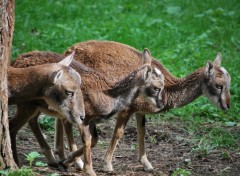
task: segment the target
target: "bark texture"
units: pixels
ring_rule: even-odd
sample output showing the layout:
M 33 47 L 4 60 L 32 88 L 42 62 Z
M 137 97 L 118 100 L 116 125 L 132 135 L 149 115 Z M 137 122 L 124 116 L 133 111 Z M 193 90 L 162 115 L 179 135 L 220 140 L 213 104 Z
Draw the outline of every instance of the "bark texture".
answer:
M 7 76 L 7 67 L 10 61 L 11 54 L 12 42 L 14 26 L 14 0 L 0 0 L 0 55 L 0 170 L 5 169 L 14 169 L 17 167 L 13 159 L 11 148 L 9 132 L 8 115 L 8 99 Z

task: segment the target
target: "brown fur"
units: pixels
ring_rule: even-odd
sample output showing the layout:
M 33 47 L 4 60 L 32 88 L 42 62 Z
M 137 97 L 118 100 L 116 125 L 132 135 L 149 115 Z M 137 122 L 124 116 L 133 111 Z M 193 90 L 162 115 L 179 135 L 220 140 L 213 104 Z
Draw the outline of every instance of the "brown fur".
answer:
M 166 68 L 155 59 L 152 62 L 152 68 L 159 68 L 164 75 L 164 89 L 163 94 L 165 105 L 164 109 L 160 110 L 159 112 L 172 108 L 175 108 L 183 106 L 191 102 L 195 99 L 203 94 L 209 98 L 212 102 L 222 109 L 228 109 L 230 106 L 230 94 L 229 92 L 230 76 L 227 74 L 222 75 L 222 70 L 220 66 L 221 60 L 220 56 L 217 56 L 216 60 L 212 63 L 211 62 L 204 67 L 197 70 L 184 78 L 176 78 L 170 74 Z M 77 53 L 75 59 L 98 71 L 106 76 L 110 79 L 116 79 L 130 72 L 141 64 L 141 53 L 132 47 L 120 43 L 108 41 L 88 41 L 86 42 L 78 43 L 69 48 L 64 54 L 74 51 Z M 122 137 L 124 127 L 130 117 L 135 113 L 137 119 L 138 125 L 139 155 L 139 159 L 146 169 L 150 170 L 153 168 L 147 159 L 144 147 L 145 125 L 145 119 L 144 114 L 155 113 L 155 109 L 149 105 L 146 101 L 138 97 L 131 106 L 130 108 L 126 109 L 124 113 L 119 113 L 113 137 L 105 157 L 105 164 L 104 168 L 108 171 L 112 170 L 111 159 L 118 140 Z M 220 94 L 216 87 L 216 84 L 220 84 L 223 88 Z M 215 74 L 208 74 L 208 72 L 212 72 Z M 128 65 L 124 64 L 128 62 Z
M 84 64 L 98 71 L 108 77 L 112 79 L 116 79 L 123 75 L 127 74 L 133 70 L 141 64 L 141 53 L 132 47 L 127 45 L 111 41 L 88 41 L 86 42 L 78 43 L 69 48 L 65 53 L 66 54 L 75 51 L 76 55 L 75 59 Z M 190 75 L 184 78 L 175 78 L 163 65 L 159 63 L 156 59 L 152 58 L 152 68 L 159 68 L 164 75 L 164 93 L 167 95 L 164 95 L 166 101 L 165 108 L 169 108 L 178 107 L 185 105 L 189 102 L 201 95 L 201 91 L 194 92 L 192 93 L 188 102 L 186 100 L 182 101 L 180 97 L 183 96 L 187 96 L 184 89 L 188 89 L 197 83 L 201 83 L 205 80 L 204 73 L 204 67 L 199 69 Z M 221 77 L 221 79 L 216 79 L 216 83 L 223 79 L 222 85 L 226 83 L 225 79 L 223 78 L 222 71 L 219 66 L 214 66 L 216 77 L 217 78 Z M 141 106 L 138 110 L 142 110 Z M 128 65 L 124 64 L 128 62 Z M 168 97 L 169 94 L 172 97 Z M 227 103 L 230 104 L 230 102 Z
M 84 116 L 83 96 L 80 87 L 81 83 L 81 79 L 78 73 L 70 67 L 62 65 L 62 61 L 65 64 L 71 64 L 66 62 L 73 60 L 69 57 L 63 60 L 64 61 L 59 60 L 59 63 L 53 64 L 46 64 L 43 66 L 34 66 L 26 68 L 16 68 L 9 66 L 8 69 L 8 80 L 9 100 L 9 104 L 19 104 L 26 101 L 29 101 L 38 99 L 42 99 L 46 101 L 48 105 L 49 105 L 56 110 L 62 115 L 67 117 L 71 121 L 72 118 L 79 118 L 80 116 Z M 72 95 L 71 97 L 66 93 L 71 91 Z M 80 107 L 81 110 L 76 110 Z M 70 110 L 72 112 L 66 112 Z M 69 118 L 73 115 L 74 117 Z
M 91 136 L 88 130 L 88 123 L 94 124 L 98 119 L 107 118 L 115 114 L 131 103 L 138 95 L 143 86 L 147 85 L 151 76 L 151 69 L 150 65 L 151 59 L 147 59 L 146 63 L 137 68 L 131 73 L 118 82 L 114 83 L 98 72 L 77 62 L 72 62 L 71 66 L 78 72 L 80 73 L 82 78 L 83 82 L 81 89 L 82 89 L 84 96 L 85 108 L 86 118 L 85 116 L 84 126 L 79 126 L 79 130 L 82 132 L 82 137 L 85 148 L 85 167 L 87 168 L 87 172 L 94 175 L 94 171 L 92 169 L 92 165 L 90 155 L 91 140 Z M 11 66 L 18 67 L 25 67 L 38 64 L 53 63 L 58 61 L 60 55 L 52 53 L 40 52 L 32 52 L 20 56 Z M 34 131 L 38 130 L 39 135 L 35 135 L 38 137 L 42 135 L 39 129 L 36 128 L 36 120 L 32 120 L 30 125 L 35 126 Z M 44 60 L 36 59 L 34 58 L 41 58 L 41 53 L 45 59 Z M 43 146 L 45 145 L 40 142 L 40 146 L 44 148 Z
M 34 66 L 26 68 L 16 68 L 9 66 L 8 69 L 8 78 L 9 104 L 16 104 L 18 108 L 16 115 L 13 119 L 10 120 L 10 127 L 12 147 L 15 160 L 18 164 L 17 153 L 15 149 L 16 144 L 15 139 L 16 134 L 18 130 L 16 126 L 20 126 L 24 124 L 24 120 L 17 117 L 21 117 L 27 114 L 37 114 L 34 110 L 35 107 L 41 106 L 45 108 L 49 108 L 50 107 L 54 109 L 53 112 L 57 111 L 63 118 L 67 118 L 70 122 L 81 123 L 85 115 L 83 101 L 83 96 L 80 87 L 81 82 L 79 74 L 74 70 L 67 66 L 72 59 L 71 56 L 58 63 L 41 65 L 42 66 Z M 22 111 L 19 112 L 20 107 L 24 104 L 29 101 L 28 106 L 30 108 L 22 108 Z M 65 93 L 70 90 L 74 92 L 74 94 L 70 96 Z M 34 106 L 33 110 L 30 109 Z

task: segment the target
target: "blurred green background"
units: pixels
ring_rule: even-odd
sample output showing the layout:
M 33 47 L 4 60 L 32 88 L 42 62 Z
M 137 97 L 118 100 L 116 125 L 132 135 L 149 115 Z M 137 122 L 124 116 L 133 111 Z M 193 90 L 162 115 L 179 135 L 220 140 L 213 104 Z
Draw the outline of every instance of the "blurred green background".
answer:
M 213 60 L 218 52 L 221 52 L 223 60 L 222 64 L 228 71 L 232 77 L 231 88 L 231 110 L 224 112 L 213 106 L 206 98 L 202 97 L 190 104 L 182 108 L 169 111 L 161 116 L 161 118 L 173 123 L 179 119 L 186 123 L 185 127 L 188 132 L 200 141 L 201 140 L 215 147 L 231 147 L 236 149 L 240 140 L 239 133 L 234 133 L 229 131 L 227 127 L 238 126 L 240 121 L 240 97 L 240 57 L 240 4 L 238 0 L 158 0 L 104 0 L 100 1 L 88 0 L 77 0 L 73 1 L 63 0 L 37 0 L 33 1 L 27 0 L 16 0 L 16 20 L 13 43 L 13 50 L 12 55 L 14 59 L 19 54 L 33 50 L 52 51 L 62 53 L 69 47 L 75 43 L 92 39 L 101 40 L 113 40 L 133 46 L 141 51 L 146 47 L 151 51 L 152 55 L 165 65 L 171 73 L 178 77 L 182 77 L 203 66 L 209 60 Z M 213 125 L 206 127 L 203 125 L 207 123 Z M 201 133 L 196 134 L 197 131 L 201 131 Z M 159 115 L 154 116 L 158 119 Z

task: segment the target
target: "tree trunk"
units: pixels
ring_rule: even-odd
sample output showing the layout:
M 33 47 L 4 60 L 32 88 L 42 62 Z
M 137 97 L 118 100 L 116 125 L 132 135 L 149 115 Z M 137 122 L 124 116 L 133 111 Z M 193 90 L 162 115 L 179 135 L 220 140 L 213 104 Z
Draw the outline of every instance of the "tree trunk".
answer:
M 8 100 L 7 77 L 7 67 L 10 60 L 11 53 L 12 41 L 14 26 L 14 0 L 0 0 L 0 17 L 1 15 L 0 22 L 0 170 L 5 169 L 13 169 L 17 168 L 17 167 L 13 159 L 10 142 L 9 128 L 8 119 Z

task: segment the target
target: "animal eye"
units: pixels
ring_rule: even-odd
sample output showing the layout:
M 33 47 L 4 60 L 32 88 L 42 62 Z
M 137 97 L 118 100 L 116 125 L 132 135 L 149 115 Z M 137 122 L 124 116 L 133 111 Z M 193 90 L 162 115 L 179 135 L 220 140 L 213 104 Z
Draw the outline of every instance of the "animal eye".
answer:
M 67 95 L 71 97 L 73 97 L 74 93 L 73 91 L 69 91 L 67 90 L 65 91 L 66 95 Z
M 223 87 L 224 86 L 216 84 L 216 88 L 221 90 Z
M 161 90 L 161 89 L 156 87 L 152 88 L 155 90 L 153 91 L 160 92 Z
M 220 90 L 224 87 L 222 85 L 218 85 L 217 83 L 216 88 Z

